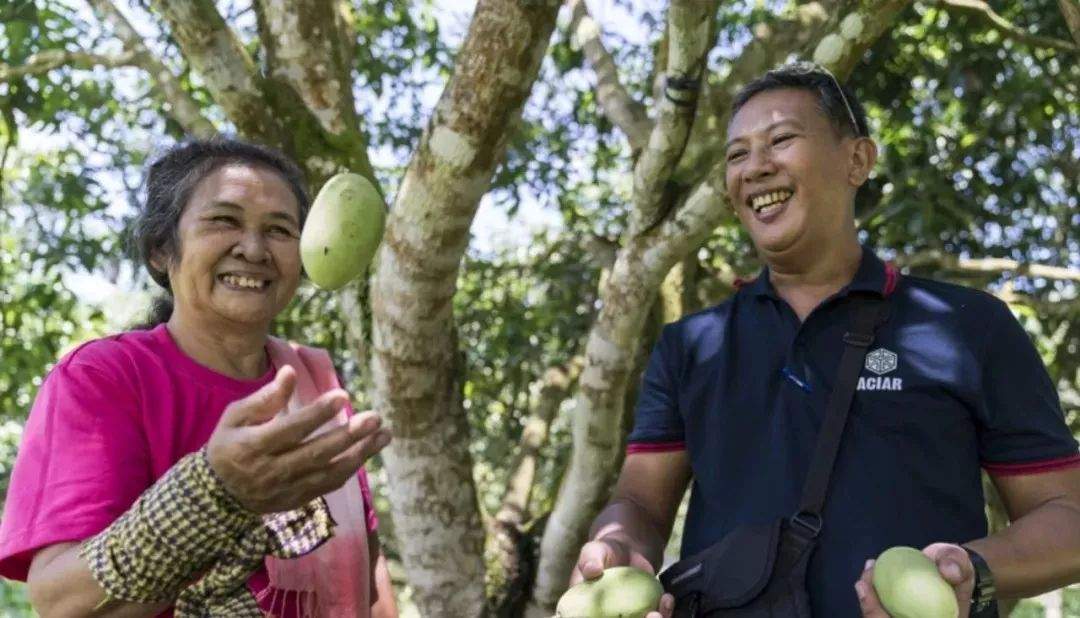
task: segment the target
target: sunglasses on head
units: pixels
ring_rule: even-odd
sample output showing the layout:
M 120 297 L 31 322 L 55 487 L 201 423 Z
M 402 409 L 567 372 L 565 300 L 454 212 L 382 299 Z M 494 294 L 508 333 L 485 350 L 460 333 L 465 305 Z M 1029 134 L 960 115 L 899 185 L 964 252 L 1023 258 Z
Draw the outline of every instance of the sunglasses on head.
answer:
M 798 62 L 782 67 L 778 72 L 797 75 L 824 74 L 830 78 L 844 105 L 851 123 L 854 132 L 857 137 L 863 136 L 855 116 L 846 96 L 837 79 L 830 70 L 824 67 L 810 62 Z

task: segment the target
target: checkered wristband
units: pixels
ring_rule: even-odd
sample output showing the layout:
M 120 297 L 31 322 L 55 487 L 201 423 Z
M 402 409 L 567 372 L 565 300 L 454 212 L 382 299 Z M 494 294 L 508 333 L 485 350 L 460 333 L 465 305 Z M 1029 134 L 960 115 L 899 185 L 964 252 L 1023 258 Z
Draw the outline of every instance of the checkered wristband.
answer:
M 79 555 L 86 560 L 97 583 L 105 590 L 107 599 L 146 603 L 170 602 L 201 573 L 213 565 L 224 548 L 232 546 L 249 531 L 262 525 L 260 516 L 243 508 L 226 490 L 210 466 L 204 448 L 182 458 L 137 500 L 133 506 L 104 531 L 84 543 Z

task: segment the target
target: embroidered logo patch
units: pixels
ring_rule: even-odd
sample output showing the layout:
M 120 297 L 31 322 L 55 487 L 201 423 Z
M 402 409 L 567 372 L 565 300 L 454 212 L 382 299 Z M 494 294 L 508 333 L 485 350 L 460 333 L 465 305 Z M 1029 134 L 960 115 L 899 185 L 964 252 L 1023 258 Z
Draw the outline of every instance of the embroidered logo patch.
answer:
M 898 391 L 903 389 L 901 377 L 881 377 L 886 374 L 896 370 L 898 365 L 898 358 L 897 354 L 884 348 L 879 348 L 867 354 L 865 362 L 865 368 L 877 376 L 860 377 L 857 386 L 858 391 Z
M 866 369 L 878 375 L 882 375 L 894 371 L 897 367 L 897 354 L 884 348 L 879 348 L 867 354 L 865 364 Z

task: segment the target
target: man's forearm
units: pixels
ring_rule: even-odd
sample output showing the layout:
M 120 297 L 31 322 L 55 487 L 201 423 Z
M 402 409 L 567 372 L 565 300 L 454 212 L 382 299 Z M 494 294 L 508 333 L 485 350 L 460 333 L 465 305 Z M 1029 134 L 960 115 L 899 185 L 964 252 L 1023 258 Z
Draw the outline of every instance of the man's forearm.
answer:
M 663 559 L 663 552 L 666 545 L 666 536 L 650 518 L 646 510 L 629 498 L 615 498 L 597 517 L 590 531 L 590 538 L 594 540 L 609 538 L 619 541 L 631 550 L 641 554 L 657 569 L 661 566 Z
M 994 535 L 965 544 L 984 557 L 993 572 L 998 598 L 1022 598 L 1034 596 L 1080 581 L 1080 505 L 1063 499 L 1050 501 L 1018 519 L 1005 529 Z

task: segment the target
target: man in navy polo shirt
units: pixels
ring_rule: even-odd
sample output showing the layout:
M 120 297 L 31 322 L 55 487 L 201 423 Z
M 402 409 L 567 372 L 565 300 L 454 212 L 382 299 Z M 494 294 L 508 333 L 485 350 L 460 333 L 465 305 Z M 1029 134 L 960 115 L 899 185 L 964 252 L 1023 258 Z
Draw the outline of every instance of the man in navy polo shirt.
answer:
M 726 181 L 730 200 L 767 268 L 720 306 L 687 317 L 664 328 L 647 368 L 625 462 L 611 502 L 597 518 L 573 578 L 597 578 L 604 567 L 631 564 L 651 570 L 660 565 L 679 502 L 690 480 L 694 480 L 682 547 L 684 558 L 709 547 L 738 525 L 766 523 L 795 512 L 849 325 L 853 293 L 886 296 L 892 311 L 867 354 L 832 475 L 818 544 L 806 578 L 815 617 L 886 616 L 871 586 L 872 558 L 893 545 L 922 547 L 954 588 L 963 616 L 989 615 L 994 597 L 1027 597 L 1080 580 L 1080 454 L 1064 420 L 1054 387 L 1028 337 L 1003 303 L 983 292 L 925 279 L 903 277 L 857 242 L 853 200 L 878 156 L 861 105 L 826 72 L 798 67 L 778 68 L 748 85 L 736 99 L 728 132 Z M 988 470 L 1009 512 L 1012 526 L 988 537 L 979 469 Z M 666 594 L 655 616 L 670 616 L 672 599 Z

